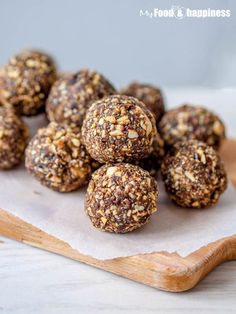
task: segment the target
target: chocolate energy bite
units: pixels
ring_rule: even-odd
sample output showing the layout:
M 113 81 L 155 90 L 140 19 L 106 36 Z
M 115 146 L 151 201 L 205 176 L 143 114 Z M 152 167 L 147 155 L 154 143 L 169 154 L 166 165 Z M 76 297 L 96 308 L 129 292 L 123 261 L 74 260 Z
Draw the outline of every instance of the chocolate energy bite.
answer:
M 89 109 L 85 118 L 82 129 L 83 140 L 88 151 L 93 158 L 101 163 L 111 162 L 134 161 L 143 159 L 152 153 L 152 147 L 154 139 L 157 133 L 155 124 L 155 120 L 152 114 L 143 103 L 137 99 L 127 96 L 115 95 L 113 96 L 109 96 L 101 100 L 94 103 Z
M 204 142 L 218 150 L 222 141 L 225 137 L 225 128 L 223 123 L 218 116 L 211 112 L 201 107 L 196 107 L 189 105 L 184 105 L 177 108 L 169 111 L 164 115 L 160 122 L 158 127 L 161 135 L 164 140 L 167 147 L 171 147 L 174 143 L 188 139 L 196 139 Z
M 148 172 L 137 166 L 123 163 L 120 163 L 111 165 L 107 164 L 98 169 L 93 175 L 88 187 L 85 202 L 85 210 L 95 227 L 109 232 L 120 233 L 124 233 L 132 231 L 140 227 L 148 222 L 151 216 L 157 209 L 157 200 L 158 194 L 157 185 L 154 179 L 150 176 Z
M 81 127 L 85 115 L 87 110 L 93 102 L 107 96 L 115 93 L 115 89 L 108 80 L 99 73 L 85 69 L 73 74 L 62 76 L 53 86 L 46 104 L 46 109 L 48 117 L 50 121 L 55 121 L 59 123 L 64 123 L 72 127 Z
M 0 70 L 0 95 L 10 103 L 18 110 L 20 114 L 28 116 L 35 115 L 43 110 L 48 95 L 51 87 L 56 78 L 56 67 L 52 58 L 46 54 L 38 51 L 24 51 L 10 59 L 9 63 L 5 67 Z
M 157 177 L 158 171 L 160 170 L 160 166 L 162 161 L 165 154 L 164 146 L 164 142 L 161 138 L 158 132 L 157 132 L 152 145 L 152 150 L 150 155 L 146 158 L 145 159 L 134 162 L 137 166 L 138 165 L 149 172 L 151 176 L 156 177 Z
M 92 162 L 91 158 L 86 151 L 81 139 L 81 134 L 67 126 L 62 125 L 52 122 L 45 128 L 39 129 L 37 133 L 28 145 L 26 152 L 26 167 L 31 174 L 44 185 L 54 190 L 61 192 L 69 192 L 77 189 L 87 183 L 92 171 Z
M 0 106 L 0 170 L 8 169 L 12 168 L 20 163 L 24 155 L 24 151 L 28 141 L 29 133 L 28 128 L 24 122 L 12 109 L 3 107 Z
M 225 191 L 227 184 L 227 176 L 223 165 L 217 152 L 210 146 L 205 143 L 194 140 L 188 140 L 188 141 L 176 143 L 164 158 L 161 168 L 162 175 L 166 190 L 172 200 L 177 204 L 183 207 L 196 208 L 201 208 L 208 207 L 217 203 L 221 194 Z
M 136 98 L 143 102 L 154 115 L 157 122 L 159 122 L 165 111 L 164 101 L 162 93 L 160 89 L 152 85 L 148 84 L 142 84 L 135 82 L 129 85 L 125 88 L 121 90 L 121 94 L 131 96 Z

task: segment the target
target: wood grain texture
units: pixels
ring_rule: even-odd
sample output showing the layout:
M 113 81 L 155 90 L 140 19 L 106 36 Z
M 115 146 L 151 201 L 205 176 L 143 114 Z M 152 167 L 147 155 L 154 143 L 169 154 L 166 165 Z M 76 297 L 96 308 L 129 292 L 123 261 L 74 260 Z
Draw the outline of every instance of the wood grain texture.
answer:
M 0 240 L 5 242 L 0 244 L 0 280 L 2 289 L 0 295 L 0 314 L 76 314 L 80 313 L 99 314 L 172 314 L 236 314 L 236 261 L 227 262 L 220 265 L 195 287 L 187 292 L 177 293 L 170 293 L 149 287 L 99 269 L 58 255 L 47 252 L 8 238 L 0 236 Z
M 142 254 L 130 257 L 125 257 L 102 261 L 82 254 L 72 248 L 66 243 L 50 235 L 12 215 L 3 210 L 0 210 L 0 234 L 23 242 L 30 245 L 71 258 L 116 274 L 147 285 L 164 290 L 176 292 L 188 290 L 192 288 L 214 268 L 223 262 L 236 259 L 236 235 L 231 237 L 224 238 L 203 247 L 184 258 L 175 253 L 162 252 L 146 254 Z M 222 158 L 224 159 L 229 176 L 236 187 L 236 142 L 232 140 L 228 140 L 224 144 L 221 151 Z

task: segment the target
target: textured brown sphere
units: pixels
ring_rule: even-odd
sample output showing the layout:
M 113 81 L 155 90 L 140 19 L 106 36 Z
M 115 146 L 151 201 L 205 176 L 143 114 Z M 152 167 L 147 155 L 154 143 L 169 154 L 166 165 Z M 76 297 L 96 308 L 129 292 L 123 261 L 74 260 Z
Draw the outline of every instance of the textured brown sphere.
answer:
M 210 146 L 202 142 L 194 140 L 190 140 L 188 141 L 176 143 L 165 157 L 162 164 L 161 169 L 163 179 L 167 192 L 172 200 L 177 204 L 183 207 L 196 208 L 201 208 L 208 207 L 214 204 L 218 201 L 221 194 L 225 191 L 227 184 L 227 176 L 223 165 L 217 152 Z
M 155 124 L 155 120 L 152 114 L 142 102 L 132 97 L 126 96 L 116 95 L 114 96 L 110 96 L 94 103 L 89 109 L 83 124 L 82 130 L 83 140 L 88 151 L 93 158 L 101 163 L 112 162 L 133 161 L 143 159 L 151 154 L 154 139 L 157 133 Z
M 86 151 L 84 146 L 82 143 L 80 133 L 67 126 L 60 125 L 56 123 L 52 122 L 45 128 L 39 129 L 37 133 L 30 142 L 26 150 L 26 167 L 30 173 L 44 185 L 54 190 L 61 192 L 69 192 L 77 189 L 85 184 L 88 180 L 92 172 L 92 162 L 91 158 Z
M 142 226 L 148 222 L 151 216 L 157 209 L 157 200 L 158 194 L 157 185 L 154 179 L 150 176 L 148 172 L 137 166 L 123 163 L 120 163 L 112 165 L 107 164 L 98 169 L 93 175 L 88 187 L 85 204 L 85 210 L 95 227 L 106 231 L 118 233 L 124 233 L 132 231 Z
M 28 116 L 34 115 L 42 111 L 44 108 L 45 103 L 51 87 L 56 79 L 56 67 L 51 57 L 44 53 L 37 51 L 24 51 L 10 59 L 9 63 L 0 71 L 0 92 L 1 96 L 15 107 L 20 114 Z
M 156 178 L 160 169 L 161 164 L 164 156 L 165 154 L 164 146 L 164 142 L 161 138 L 158 132 L 157 132 L 152 145 L 152 150 L 150 155 L 146 158 L 145 159 L 134 162 L 137 165 L 148 171 L 150 174 L 152 176 Z
M 157 122 L 159 122 L 165 111 L 164 101 L 162 93 L 160 89 L 152 85 L 148 84 L 142 84 L 135 82 L 129 85 L 125 88 L 121 90 L 121 94 L 131 96 L 136 98 L 143 102 L 154 115 Z
M 20 163 L 23 158 L 24 154 L 25 147 L 26 147 L 29 135 L 28 128 L 21 118 L 15 114 L 14 110 L 8 109 L 10 108 L 5 108 L 0 106 L 0 169 L 8 169 L 12 168 Z
M 216 149 L 218 149 L 222 141 L 225 137 L 225 129 L 224 125 L 218 116 L 207 110 L 201 107 L 196 107 L 189 105 L 185 105 L 169 111 L 164 115 L 160 122 L 158 127 L 161 135 L 167 147 L 169 147 L 176 143 L 177 141 L 181 141 L 189 139 L 195 139 L 206 143 Z
M 109 81 L 104 78 L 101 74 L 86 69 L 80 71 L 77 73 L 62 76 L 53 86 L 46 104 L 47 115 L 50 121 L 55 121 L 59 123 L 64 123 L 72 127 L 81 127 L 85 115 L 87 110 L 93 102 L 107 96 L 115 93 L 115 90 Z

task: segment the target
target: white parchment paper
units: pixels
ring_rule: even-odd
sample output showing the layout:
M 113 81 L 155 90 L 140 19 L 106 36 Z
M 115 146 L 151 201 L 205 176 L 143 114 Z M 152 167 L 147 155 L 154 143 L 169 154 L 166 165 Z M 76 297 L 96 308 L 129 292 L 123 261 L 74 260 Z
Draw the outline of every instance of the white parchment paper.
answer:
M 166 251 L 170 252 L 177 251 L 180 255 L 184 256 L 205 245 L 220 238 L 236 234 L 236 193 L 231 183 L 227 190 L 221 198 L 219 203 L 212 208 L 199 210 L 183 209 L 172 204 L 168 199 L 161 184 L 159 184 L 160 194 L 158 205 L 158 211 L 152 217 L 150 222 L 142 228 L 129 234 L 121 235 L 112 234 L 96 230 L 92 225 L 89 219 L 84 212 L 83 204 L 84 200 L 85 190 L 65 194 L 61 194 L 50 190 L 43 186 L 28 174 L 23 166 L 10 171 L 0 171 L 0 208 L 4 209 L 48 233 L 68 243 L 72 247 L 82 253 L 100 259 L 108 259 L 122 256 L 126 256 L 157 251 Z M 37 121 L 37 125 L 42 125 L 41 121 Z

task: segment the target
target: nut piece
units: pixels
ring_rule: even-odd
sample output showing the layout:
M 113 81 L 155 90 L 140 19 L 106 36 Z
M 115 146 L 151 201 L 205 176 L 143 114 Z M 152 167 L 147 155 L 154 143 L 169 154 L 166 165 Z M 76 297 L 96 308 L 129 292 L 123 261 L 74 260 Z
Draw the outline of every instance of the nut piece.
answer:
M 44 106 L 51 87 L 56 79 L 56 67 L 52 58 L 46 54 L 38 51 L 24 51 L 10 59 L 9 64 L 0 70 L 0 96 L 13 105 L 20 114 L 28 116 L 34 115 L 44 110 Z
M 0 169 L 8 169 L 12 168 L 20 163 L 23 157 L 25 148 L 26 147 L 29 135 L 28 128 L 22 119 L 17 115 L 15 113 L 13 109 L 1 107 L 0 103 Z
M 103 99 L 94 103 L 89 109 L 83 124 L 82 130 L 83 140 L 88 151 L 93 158 L 101 163 L 111 162 L 134 161 L 142 159 L 150 155 L 153 149 L 152 147 L 154 139 L 157 133 L 154 118 L 152 114 L 143 103 L 137 99 L 127 96 L 115 95 L 106 97 Z
M 87 110 L 94 101 L 101 99 L 104 97 L 115 93 L 115 90 L 108 80 L 99 73 L 85 69 L 73 74 L 62 76 L 53 86 L 47 101 L 46 108 L 47 114 L 50 121 L 55 121 L 59 123 L 64 123 L 72 127 L 81 127 L 85 115 Z
M 30 173 L 44 185 L 54 190 L 61 192 L 67 192 L 75 190 L 87 183 L 93 169 L 93 163 L 91 158 L 86 151 L 81 139 L 81 134 L 67 126 L 60 125 L 52 122 L 45 128 L 39 129 L 37 133 L 30 142 L 26 152 L 26 167 Z
M 85 210 L 95 227 L 109 232 L 124 233 L 132 231 L 140 227 L 148 222 L 151 216 L 157 209 L 157 200 L 158 194 L 157 185 L 154 179 L 150 176 L 148 172 L 137 166 L 123 163 L 119 163 L 112 165 L 106 164 L 93 173 L 92 177 L 87 190 L 85 205 Z
M 227 184 L 227 178 L 225 170 L 220 158 L 214 149 L 206 144 L 195 140 L 188 140 L 188 141 L 176 143 L 164 158 L 161 169 L 163 180 L 167 191 L 171 199 L 177 204 L 183 207 L 196 208 L 202 208 L 210 206 L 217 203 L 221 194 L 225 191 Z
M 218 116 L 207 110 L 201 107 L 196 107 L 189 105 L 184 105 L 180 107 L 169 111 L 164 115 L 159 124 L 158 128 L 167 148 L 169 148 L 178 141 L 189 139 L 195 139 L 204 142 L 213 147 L 218 150 L 222 141 L 225 137 L 225 128 L 223 123 Z
M 158 123 L 163 115 L 165 111 L 165 109 L 164 102 L 161 90 L 158 88 L 149 84 L 142 84 L 135 82 L 133 82 L 125 88 L 121 90 L 121 94 L 134 97 L 138 99 L 143 102 L 154 115 L 157 122 Z

